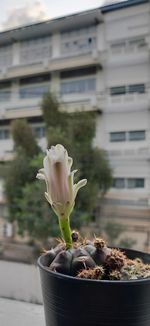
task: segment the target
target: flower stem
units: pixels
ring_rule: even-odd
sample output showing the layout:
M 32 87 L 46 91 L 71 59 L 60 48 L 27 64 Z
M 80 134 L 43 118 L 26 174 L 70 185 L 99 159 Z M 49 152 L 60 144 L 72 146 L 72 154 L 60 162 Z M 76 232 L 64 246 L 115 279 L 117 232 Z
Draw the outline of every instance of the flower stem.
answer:
M 64 218 L 59 217 L 59 224 L 62 236 L 66 244 L 66 248 L 68 249 L 72 247 L 72 239 L 70 225 L 70 220 L 68 216 L 66 217 L 62 217 Z

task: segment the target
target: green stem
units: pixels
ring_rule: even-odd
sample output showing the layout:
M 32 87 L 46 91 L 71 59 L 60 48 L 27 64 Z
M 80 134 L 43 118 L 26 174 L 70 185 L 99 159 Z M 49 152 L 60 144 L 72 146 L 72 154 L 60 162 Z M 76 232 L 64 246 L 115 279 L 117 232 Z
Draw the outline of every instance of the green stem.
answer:
M 69 217 L 65 217 L 61 218 L 60 216 L 59 220 L 59 224 L 62 236 L 66 244 L 66 248 L 68 249 L 72 247 L 72 239 L 70 225 L 70 221 Z

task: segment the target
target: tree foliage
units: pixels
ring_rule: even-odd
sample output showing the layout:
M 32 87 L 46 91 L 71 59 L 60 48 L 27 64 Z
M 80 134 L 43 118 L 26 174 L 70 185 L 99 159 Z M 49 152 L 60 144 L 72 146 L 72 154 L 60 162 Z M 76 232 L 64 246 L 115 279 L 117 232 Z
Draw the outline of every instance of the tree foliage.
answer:
M 40 152 L 40 150 L 38 146 L 32 131 L 31 127 L 28 125 L 26 120 L 22 119 L 17 119 L 12 122 L 11 129 L 13 139 L 14 139 L 15 148 L 18 152 L 18 149 L 23 149 L 24 152 L 27 157 L 32 157 Z
M 55 98 L 49 95 L 44 97 L 42 104 L 43 117 L 46 127 L 48 146 L 55 145 L 61 142 L 68 151 L 70 156 L 74 158 L 74 163 L 73 168 L 78 168 L 78 172 L 77 177 L 81 179 L 86 177 L 88 180 L 88 185 L 79 191 L 72 217 L 72 226 L 77 228 L 91 219 L 95 208 L 98 203 L 98 196 L 104 196 L 111 184 L 112 180 L 112 174 L 105 151 L 93 147 L 93 141 L 96 129 L 96 112 L 77 112 L 68 114 L 60 112 L 58 103 Z
M 9 220 L 13 221 L 15 218 L 18 207 L 16 203 L 16 198 L 21 198 L 22 194 L 23 188 L 27 182 L 32 182 L 34 179 L 35 175 L 34 171 L 30 166 L 30 160 L 26 155 L 23 149 L 18 149 L 17 153 L 14 159 L 10 164 L 7 172 L 5 185 L 5 189 L 7 200 L 8 207 L 9 211 Z
M 45 189 L 44 185 L 34 181 L 31 183 L 27 183 L 23 189 L 22 198 L 16 201 L 17 203 L 18 211 L 16 216 L 18 221 L 19 233 L 23 234 L 26 229 L 32 239 L 40 239 L 44 242 L 50 235 L 55 237 L 59 235 L 57 219 L 54 214 L 44 197 L 44 193 Z
M 53 96 L 49 94 L 43 97 L 42 103 L 43 119 L 45 124 L 48 147 L 61 143 L 68 150 L 69 154 L 74 160 L 74 164 L 73 168 L 78 168 L 79 172 L 76 174 L 76 178 L 88 178 L 88 185 L 81 190 L 78 195 L 72 217 L 71 225 L 78 228 L 83 224 L 87 224 L 90 220 L 98 203 L 99 197 L 104 195 L 110 187 L 112 178 L 111 171 L 106 155 L 104 151 L 93 147 L 93 142 L 96 127 L 95 125 L 96 117 L 94 112 L 65 113 L 60 111 L 57 99 Z M 44 198 L 45 185 L 36 180 L 35 177 L 38 169 L 42 167 L 43 153 L 40 151 L 32 132 L 29 126 L 25 120 L 18 120 L 13 123 L 12 128 L 12 132 L 14 140 L 16 152 L 15 158 L 10 165 L 6 181 L 6 192 L 8 203 L 10 220 L 17 220 L 20 234 L 27 230 L 32 238 L 43 239 L 48 237 L 48 235 L 58 235 L 58 227 L 57 220 Z
M 22 198 L 23 189 L 26 184 L 34 181 L 36 174 L 34 167 L 31 166 L 31 158 L 37 155 L 40 151 L 38 146 L 34 137 L 31 129 L 27 122 L 27 121 L 21 119 L 13 121 L 12 126 L 12 135 L 14 139 L 15 149 L 15 154 L 14 158 L 10 163 L 7 169 L 7 173 L 5 179 L 5 190 L 7 199 L 8 211 L 8 219 L 11 221 L 16 220 L 17 214 L 20 210 L 17 203 L 17 200 Z

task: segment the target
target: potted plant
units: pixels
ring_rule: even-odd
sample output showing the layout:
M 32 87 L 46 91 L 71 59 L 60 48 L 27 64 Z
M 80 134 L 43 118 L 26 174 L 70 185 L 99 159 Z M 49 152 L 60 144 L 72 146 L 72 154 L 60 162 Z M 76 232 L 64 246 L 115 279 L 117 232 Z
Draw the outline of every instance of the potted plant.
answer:
M 71 232 L 70 225 L 70 216 L 74 206 L 77 193 L 80 188 L 86 185 L 87 180 L 82 180 L 74 185 L 74 175 L 76 170 L 71 172 L 72 160 L 63 146 L 58 144 L 47 151 L 47 154 L 43 161 L 44 168 L 38 171 L 37 178 L 45 180 L 47 189 L 45 196 L 58 218 L 62 239 L 57 246 L 42 254 L 38 261 L 40 271 L 46 322 L 46 326 L 150 326 L 150 254 L 130 250 L 114 248 L 109 248 L 103 239 L 95 237 L 93 241 L 81 238 L 78 232 Z

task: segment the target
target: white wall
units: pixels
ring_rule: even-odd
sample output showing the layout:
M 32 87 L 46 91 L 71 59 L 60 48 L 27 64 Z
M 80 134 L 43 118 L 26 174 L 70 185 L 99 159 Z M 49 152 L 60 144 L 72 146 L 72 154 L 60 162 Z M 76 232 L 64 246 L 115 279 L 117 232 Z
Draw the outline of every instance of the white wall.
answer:
M 105 16 L 107 41 L 130 37 L 142 35 L 146 33 L 148 33 L 149 23 L 149 4 L 143 4 L 143 6 L 141 5 L 137 6 L 129 7 L 123 10 L 119 10 L 112 12 L 106 14 Z
M 106 80 L 108 87 L 119 86 L 133 84 L 138 84 L 147 83 L 149 80 L 149 71 L 148 66 L 147 64 L 143 64 L 139 65 L 139 62 L 138 64 L 134 66 L 134 65 L 126 67 L 121 67 L 115 68 L 117 67 L 107 69 L 106 72 Z

